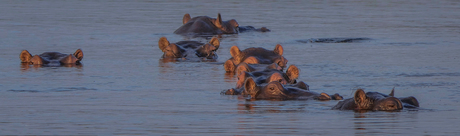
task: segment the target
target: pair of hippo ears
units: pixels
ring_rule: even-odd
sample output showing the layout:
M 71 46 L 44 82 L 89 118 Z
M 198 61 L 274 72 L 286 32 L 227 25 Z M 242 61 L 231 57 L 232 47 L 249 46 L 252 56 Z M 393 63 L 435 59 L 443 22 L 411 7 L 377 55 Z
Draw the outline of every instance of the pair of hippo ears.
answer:
M 19 57 L 20 57 L 21 62 L 27 63 L 25 62 L 30 62 L 33 57 L 27 50 L 23 50 L 20 55 Z M 83 53 L 81 49 L 77 49 L 75 52 L 74 54 L 73 52 L 73 56 L 79 60 L 77 61 L 81 61 L 82 60 L 84 55 L 83 54 Z
M 216 27 L 221 28 L 223 27 L 223 22 L 221 16 L 221 15 L 219 12 L 215 21 L 213 21 L 213 23 Z M 183 24 L 185 24 L 191 20 L 191 18 L 190 14 L 186 13 L 183 18 Z M 238 26 L 238 23 L 234 20 L 232 20 L 230 21 L 231 25 Z
M 221 15 L 219 12 L 217 18 L 215 22 L 213 22 L 217 27 L 221 27 L 222 26 L 222 22 Z M 189 13 L 186 13 L 183 17 L 183 24 L 186 24 L 190 19 L 191 21 L 191 17 Z
M 170 43 L 169 41 L 168 41 L 166 37 L 161 37 L 159 40 L 158 45 L 160 49 L 164 52 L 164 49 L 171 44 Z M 214 49 L 212 50 L 217 50 L 219 48 L 220 44 L 220 43 L 217 37 L 213 37 L 210 41 L 209 44 L 213 45 L 216 48 Z
M 237 56 L 240 54 L 241 54 L 242 51 L 236 46 L 232 46 L 230 50 L 230 52 L 231 56 L 235 58 Z M 272 51 L 276 54 L 281 56 L 283 55 L 283 51 L 284 51 L 282 46 L 279 44 L 278 44 L 274 47 L 276 48 Z

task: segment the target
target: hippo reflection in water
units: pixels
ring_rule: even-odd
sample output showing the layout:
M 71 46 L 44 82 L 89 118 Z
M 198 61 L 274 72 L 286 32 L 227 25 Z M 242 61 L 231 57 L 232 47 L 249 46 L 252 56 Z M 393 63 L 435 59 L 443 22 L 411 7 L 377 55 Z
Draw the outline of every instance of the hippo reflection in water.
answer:
M 252 26 L 242 26 L 240 27 L 238 23 L 235 19 L 233 19 L 226 21 L 222 21 L 222 19 L 220 13 L 218 13 L 217 18 L 213 18 L 206 16 L 199 16 L 192 18 L 191 17 L 188 13 L 184 15 L 183 20 L 183 25 L 173 32 L 176 34 L 187 35 L 191 34 L 194 35 L 209 35 L 232 34 L 237 34 L 240 32 L 248 32 L 252 31 L 259 32 L 269 32 L 270 30 L 265 27 L 259 28 L 257 28 L 257 29 Z
M 182 41 L 175 43 L 171 43 L 165 38 L 167 37 L 161 37 L 158 44 L 160 49 L 161 49 L 164 53 L 162 57 L 165 58 L 184 58 L 190 53 L 192 53 L 199 57 L 203 58 L 212 59 L 217 59 L 217 55 L 215 52 L 219 47 L 220 44 L 218 39 L 215 37 L 212 38 L 209 43 L 203 43 L 196 41 Z
M 309 91 L 299 87 L 304 85 L 298 84 L 290 87 L 282 85 L 281 83 L 277 81 L 273 81 L 267 84 L 261 85 L 257 85 L 253 78 L 248 78 L 245 82 L 244 89 L 245 87 L 244 91 L 240 94 L 243 96 L 249 97 L 252 99 L 264 99 L 287 100 L 307 100 L 311 99 L 320 100 L 341 100 L 342 98 L 339 94 L 329 95 L 325 93 L 318 93 Z
M 80 62 L 83 58 L 83 53 L 81 49 L 77 49 L 75 53 L 73 54 L 65 54 L 57 52 L 46 52 L 39 55 L 36 55 L 32 56 L 27 50 L 23 50 L 20 55 L 21 62 L 24 64 L 42 65 L 49 66 L 56 66 L 72 64 L 80 64 Z
M 365 93 L 363 89 L 358 89 L 355 93 L 353 98 L 346 99 L 340 102 L 331 109 L 342 110 L 354 110 L 358 111 L 362 110 L 383 111 L 389 111 L 400 110 L 404 108 L 402 107 L 410 108 L 414 108 L 419 107 L 419 104 L 416 98 L 412 96 L 408 97 L 398 98 L 394 97 L 394 87 L 393 89 L 389 95 L 384 94 L 376 92 L 369 92 Z
M 235 71 L 237 67 L 240 63 L 244 62 L 248 64 L 270 64 L 275 63 L 282 68 L 285 68 L 288 61 L 287 59 L 282 56 L 283 54 L 283 48 L 280 44 L 276 45 L 276 46 L 274 50 L 268 50 L 260 47 L 256 47 L 248 48 L 242 51 L 236 46 L 232 46 L 230 50 L 230 53 L 232 57 L 225 62 L 224 67 L 226 71 L 230 73 Z

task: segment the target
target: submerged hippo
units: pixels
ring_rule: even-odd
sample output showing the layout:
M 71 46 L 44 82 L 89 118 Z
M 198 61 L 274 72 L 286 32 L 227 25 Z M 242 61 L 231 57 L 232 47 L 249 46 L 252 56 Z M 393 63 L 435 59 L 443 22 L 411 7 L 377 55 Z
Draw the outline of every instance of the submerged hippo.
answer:
M 256 29 L 255 27 L 251 26 L 240 26 L 239 29 L 238 29 L 240 33 L 247 32 L 255 31 L 256 32 L 270 32 L 270 29 L 266 28 L 267 27 L 263 27 Z
M 248 78 L 252 78 L 257 84 L 265 84 L 273 81 L 277 81 L 284 85 L 289 84 L 296 84 L 297 82 L 296 80 L 299 76 L 299 70 L 295 65 L 291 65 L 286 71 L 286 73 L 280 70 L 274 69 L 266 69 L 262 71 L 248 72 L 244 71 L 237 75 L 238 80 L 235 88 L 230 89 L 223 92 L 221 93 L 228 95 L 236 95 L 241 94 L 242 91 L 244 91 L 244 86 L 245 82 Z M 302 89 L 309 90 L 308 85 L 302 82 L 304 84 L 298 86 L 302 88 Z
M 361 110 L 384 111 L 389 111 L 400 110 L 404 107 L 408 108 L 412 108 L 419 107 L 419 104 L 416 98 L 412 96 L 408 97 L 398 98 L 394 97 L 394 87 L 393 89 L 389 95 L 384 94 L 376 92 L 369 92 L 365 93 L 363 89 L 358 89 L 355 93 L 353 98 L 346 99 L 340 102 L 331 109 L 342 110 L 357 110 L 357 111 Z
M 202 58 L 213 59 L 217 59 L 217 55 L 215 52 L 219 47 L 220 43 L 218 39 L 214 37 L 208 42 L 210 43 L 203 43 L 196 41 L 182 41 L 175 43 L 171 43 L 165 38 L 167 37 L 161 37 L 158 43 L 159 47 L 164 53 L 162 57 L 165 58 L 185 58 L 189 53 L 193 53 L 197 56 Z
M 313 92 L 300 88 L 296 86 L 288 87 L 283 85 L 279 82 L 277 81 L 273 81 L 267 84 L 261 85 L 257 85 L 253 78 L 248 78 L 245 82 L 244 88 L 245 88 L 241 95 L 248 97 L 252 99 L 266 99 L 289 100 L 307 100 L 311 99 L 320 100 L 341 100 L 342 98 L 339 94 L 329 95 L 325 93 L 319 93 Z
M 43 65 L 52 66 L 56 66 L 68 64 L 80 64 L 80 62 L 83 58 L 83 53 L 81 49 L 77 49 L 75 53 L 73 54 L 65 54 L 57 52 L 46 52 L 39 55 L 36 55 L 32 56 L 27 50 L 23 50 L 20 55 L 21 62 L 24 64 Z
M 279 66 L 283 68 L 286 67 L 288 60 L 283 57 L 283 49 L 282 45 L 277 44 L 274 50 L 269 50 L 259 47 L 248 48 L 242 51 L 236 46 L 232 46 L 230 50 L 231 58 L 225 62 L 224 67 L 226 71 L 227 72 L 232 73 L 230 72 L 235 72 L 236 68 L 240 63 L 244 62 L 248 64 L 270 64 L 275 63 Z
M 210 35 L 223 34 L 237 34 L 238 32 L 238 27 L 239 25 L 235 19 L 233 19 L 226 21 L 222 21 L 222 19 L 220 13 L 218 14 L 217 18 L 213 18 L 206 16 L 199 16 L 192 18 L 190 16 L 188 13 L 184 15 L 183 20 L 183 25 L 173 32 L 176 34 L 180 34 L 184 35 L 189 34 Z

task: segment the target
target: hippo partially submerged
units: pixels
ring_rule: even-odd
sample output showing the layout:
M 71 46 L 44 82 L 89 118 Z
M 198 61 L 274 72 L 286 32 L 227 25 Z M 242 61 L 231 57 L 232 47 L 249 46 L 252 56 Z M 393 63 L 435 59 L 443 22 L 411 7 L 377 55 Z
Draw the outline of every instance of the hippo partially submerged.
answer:
M 83 53 L 81 49 L 77 49 L 75 53 L 71 54 L 65 54 L 57 52 L 46 52 L 39 55 L 36 55 L 32 56 L 27 50 L 23 50 L 20 55 L 20 59 L 23 64 L 43 65 L 48 66 L 57 66 L 71 64 L 80 64 L 80 62 L 83 58 Z
M 254 80 L 253 78 L 248 78 L 245 82 L 244 88 L 245 88 L 241 95 L 245 96 L 251 99 L 263 99 L 268 100 L 266 99 L 285 100 L 307 100 L 311 99 L 318 100 L 337 100 L 335 99 L 341 100 L 342 98 L 339 94 L 329 95 L 325 93 L 318 93 L 307 90 L 304 89 L 297 86 L 293 86 L 289 87 L 283 85 L 279 82 L 277 81 L 273 81 L 267 84 L 262 85 L 258 85 Z
M 219 13 L 217 17 L 218 18 L 213 18 L 206 16 L 199 16 L 192 18 L 191 19 L 190 14 L 185 14 L 183 18 L 183 25 L 173 32 L 176 34 L 180 34 L 184 35 L 191 34 L 206 35 L 227 34 L 237 34 L 238 32 L 238 27 L 239 25 L 235 19 L 233 19 L 226 21 L 222 21 L 222 19 L 220 13 Z
M 394 97 L 394 87 L 393 89 L 389 95 L 384 94 L 377 92 L 369 92 L 365 93 L 363 89 L 358 89 L 355 93 L 353 98 L 346 99 L 340 102 L 331 109 L 342 110 L 354 110 L 358 111 L 362 110 L 383 111 L 389 111 L 400 110 L 404 108 L 402 107 L 410 108 L 414 108 L 419 107 L 419 104 L 416 98 L 412 96 L 399 98 Z
M 255 27 L 251 26 L 239 26 L 239 29 L 238 29 L 240 33 L 247 32 L 255 31 L 256 32 L 270 32 L 270 29 L 269 29 L 265 27 L 258 28 L 256 29 Z
M 161 37 L 158 43 L 159 47 L 164 53 L 162 57 L 165 58 L 185 58 L 188 54 L 192 53 L 199 57 L 203 58 L 212 59 L 217 59 L 217 55 L 215 52 L 219 47 L 220 43 L 218 39 L 214 37 L 208 42 L 210 43 L 203 43 L 196 41 L 182 41 L 175 43 L 171 43 L 165 38 L 167 37 Z
M 282 56 L 283 54 L 283 50 L 282 46 L 278 44 L 275 48 L 274 50 L 269 50 L 259 47 L 248 48 L 242 51 L 236 46 L 232 46 L 230 50 L 231 58 L 225 62 L 224 67 L 227 73 L 228 72 L 235 72 L 235 71 L 237 67 L 240 63 L 244 62 L 248 64 L 270 64 L 275 63 L 279 66 L 283 68 L 286 67 L 288 60 Z
M 266 27 L 256 28 L 252 26 L 239 26 L 238 22 L 234 19 L 233 19 L 226 21 L 222 21 L 222 19 L 220 14 L 219 12 L 217 18 L 213 18 L 206 16 L 199 16 L 192 18 L 191 17 L 188 13 L 184 15 L 183 20 L 183 25 L 173 32 L 176 34 L 185 35 L 194 35 L 207 36 L 211 35 L 230 34 L 237 34 L 240 32 L 267 32 L 271 31 Z
M 299 70 L 295 65 L 291 65 L 286 71 L 286 73 L 280 70 L 274 69 L 266 69 L 262 71 L 249 72 L 243 71 L 237 76 L 238 80 L 235 88 L 230 89 L 223 92 L 222 93 L 222 94 L 231 95 L 237 95 L 242 94 L 240 93 L 244 91 L 244 86 L 245 82 L 248 78 L 252 78 L 257 84 L 265 84 L 273 81 L 277 81 L 284 85 L 289 84 L 295 84 L 297 83 L 296 79 L 299 77 Z M 302 82 L 304 84 L 298 86 L 302 88 L 302 89 L 309 90 L 308 85 Z

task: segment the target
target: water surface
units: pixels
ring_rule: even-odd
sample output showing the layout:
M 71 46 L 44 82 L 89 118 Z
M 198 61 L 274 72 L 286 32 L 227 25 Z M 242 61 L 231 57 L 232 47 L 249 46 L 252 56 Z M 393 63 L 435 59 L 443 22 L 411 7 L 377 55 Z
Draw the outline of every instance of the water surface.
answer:
M 459 135 L 460 57 L 460 7 L 457 1 L 368 1 L 244 1 L 225 2 L 221 1 L 169 1 L 165 2 L 120 0 L 112 1 L 56 1 L 52 0 L 26 1 L 8 0 L 0 3 L 0 135 L 66 135 L 70 134 L 127 135 L 269 135 L 425 135 Z M 338 101 L 246 101 L 236 96 L 220 95 L 220 91 L 234 87 L 236 83 L 236 77 L 226 75 L 222 64 L 230 57 L 229 48 L 235 44 L 242 49 L 252 47 L 274 48 L 277 43 L 283 45 L 285 57 L 301 70 L 299 80 L 309 83 L 311 91 L 341 94 L 348 99 L 357 88 L 388 93 L 395 86 L 397 96 L 416 96 L 422 108 L 415 110 L 405 109 L 399 112 L 374 112 L 356 113 L 352 111 L 337 111 L 329 109 Z M 193 61 L 165 62 L 160 59 L 162 53 L 157 46 L 158 38 L 165 36 L 172 42 L 191 39 L 171 33 L 182 24 L 182 17 L 186 12 L 192 16 L 204 15 L 215 17 L 221 12 L 223 20 L 236 19 L 240 25 L 264 26 L 272 30 L 268 33 L 244 33 L 236 35 L 223 35 L 218 53 L 219 57 L 215 62 L 201 62 Z M 32 55 L 48 51 L 72 53 L 79 48 L 84 52 L 83 65 L 76 67 L 45 67 L 21 66 L 19 58 L 20 51 L 27 49 Z M 320 38 L 364 38 L 367 40 L 339 43 L 301 42 Z M 203 38 L 192 38 L 192 40 L 207 41 Z

